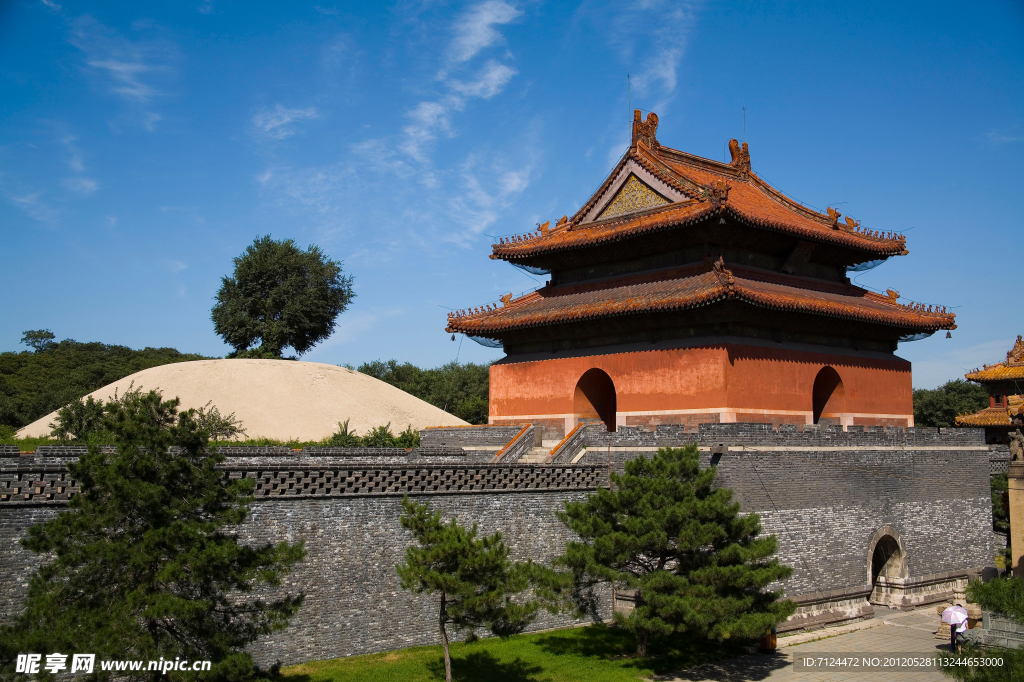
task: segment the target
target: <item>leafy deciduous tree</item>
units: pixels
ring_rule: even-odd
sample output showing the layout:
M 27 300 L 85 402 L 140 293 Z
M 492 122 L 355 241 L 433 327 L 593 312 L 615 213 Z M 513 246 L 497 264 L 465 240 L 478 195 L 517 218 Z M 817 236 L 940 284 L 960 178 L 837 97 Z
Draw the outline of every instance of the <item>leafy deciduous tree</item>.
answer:
M 94 444 L 70 470 L 82 490 L 55 519 L 30 527 L 22 543 L 27 549 L 54 556 L 31 579 L 23 613 L 1 631 L 0 659 L 12 660 L 15 652 L 94 652 L 101 659 L 165 659 L 212 660 L 212 678 L 242 680 L 254 671 L 245 647 L 261 635 L 283 628 L 302 603 L 302 596 L 284 595 L 269 601 L 250 596 L 256 585 L 274 586 L 305 554 L 301 544 L 242 545 L 228 528 L 245 521 L 253 483 L 246 479 L 225 481 L 217 466 L 224 458 L 208 448 L 207 436 L 192 410 L 178 413 L 178 399 L 162 401 L 159 393 L 134 390 L 105 406 L 104 428 L 115 438 L 116 451 L 109 454 Z M 195 677 L 192 673 L 172 673 L 183 680 Z
M 331 260 L 317 246 L 312 245 L 302 252 L 291 239 L 275 241 L 269 235 L 256 239 L 241 256 L 234 258 L 234 274 L 230 277 L 224 277 L 212 313 L 215 330 L 235 351 L 231 357 L 253 357 L 280 358 L 285 347 L 292 347 L 300 356 L 335 331 L 336 317 L 345 310 L 354 296 L 351 277 L 343 276 L 340 262 Z
M 584 501 L 567 503 L 558 518 L 581 539 L 569 543 L 558 563 L 570 569 L 580 595 L 600 583 L 613 583 L 618 589 L 635 590 L 637 604 L 627 618 L 616 613 L 616 620 L 636 636 L 638 656 L 646 656 L 651 638 L 683 633 L 719 641 L 734 637 L 758 637 L 794 612 L 794 602 L 778 600 L 780 593 L 765 591 L 765 586 L 789 576 L 793 571 L 773 558 L 777 545 L 775 536 L 760 537 L 760 520 L 756 514 L 741 515 L 729 489 L 715 488 L 716 468 L 700 469 L 697 446 L 692 445 L 679 449 L 662 448 L 651 460 L 643 456 L 625 463 L 625 475 L 612 474 L 613 489 L 601 489 Z
M 972 413 L 989 406 L 989 396 L 987 390 L 981 385 L 960 379 L 955 379 L 935 389 L 914 389 L 913 394 L 913 404 L 915 425 L 920 426 L 949 427 L 955 426 L 955 417 L 964 413 Z
M 56 336 L 49 330 L 28 330 L 23 333 L 21 343 L 30 347 L 36 352 L 43 352 L 54 346 L 53 340 Z
M 428 505 L 414 504 L 406 498 L 403 502 L 402 526 L 412 532 L 419 544 L 407 547 L 405 562 L 396 567 L 403 588 L 419 593 L 439 594 L 438 623 L 444 658 L 446 682 L 451 682 L 451 666 L 447 625 L 472 632 L 476 628 L 487 627 L 496 635 L 504 637 L 521 632 L 535 617 L 539 605 L 534 600 L 514 602 L 512 597 L 528 588 L 532 566 L 530 562 L 516 563 L 509 560 L 508 551 L 500 533 L 477 539 L 477 525 L 467 530 L 454 519 L 442 524 L 440 512 L 430 512 Z
M 383 381 L 473 424 L 487 424 L 488 418 L 489 366 L 472 363 L 461 364 L 454 362 L 433 369 L 422 369 L 407 362 L 400 364 L 394 359 L 385 362 L 378 360 L 360 365 L 357 371 Z

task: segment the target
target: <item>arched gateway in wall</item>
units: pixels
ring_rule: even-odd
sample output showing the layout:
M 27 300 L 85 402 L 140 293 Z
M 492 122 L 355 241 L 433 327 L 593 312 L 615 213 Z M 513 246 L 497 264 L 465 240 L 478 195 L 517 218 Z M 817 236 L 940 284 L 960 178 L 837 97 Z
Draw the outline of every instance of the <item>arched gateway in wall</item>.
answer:
M 812 391 L 813 411 L 813 423 L 818 424 L 822 418 L 830 421 L 825 423 L 841 424 L 842 415 L 846 412 L 846 401 L 845 390 L 842 379 L 836 370 L 830 366 L 826 366 L 819 371 L 815 378 Z
M 874 604 L 896 606 L 892 586 L 887 583 L 893 580 L 908 577 L 907 559 L 900 535 L 893 527 L 886 525 L 876 531 L 869 546 L 868 565 L 868 578 L 872 591 L 868 600 Z
M 613 381 L 607 373 L 597 368 L 593 368 L 584 373 L 578 381 L 574 391 L 573 404 L 575 423 L 591 420 L 599 420 L 604 422 L 608 431 L 616 431 L 616 395 Z

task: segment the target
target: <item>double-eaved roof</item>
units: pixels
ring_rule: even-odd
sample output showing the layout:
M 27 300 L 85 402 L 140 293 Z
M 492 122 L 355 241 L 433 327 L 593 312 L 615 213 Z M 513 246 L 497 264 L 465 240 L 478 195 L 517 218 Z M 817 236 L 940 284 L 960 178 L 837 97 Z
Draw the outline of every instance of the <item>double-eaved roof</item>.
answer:
M 989 385 L 989 390 L 993 395 L 1000 391 L 1000 403 L 971 414 L 958 415 L 955 422 L 959 426 L 990 427 L 1019 427 L 1024 425 L 1024 389 L 1024 341 L 1019 334 L 1016 342 L 1007 355 L 1005 362 L 988 365 L 968 373 L 964 376 L 969 380 Z
M 572 217 L 565 216 L 553 227 L 546 223 L 535 232 L 501 240 L 492 247 L 491 258 L 543 269 L 556 262 L 561 269 L 588 265 L 595 250 L 605 249 L 605 263 L 659 233 L 685 234 L 690 225 L 713 238 L 718 225 L 781 236 L 790 252 L 787 262 L 806 262 L 812 251 L 826 251 L 835 267 L 847 267 L 908 253 L 903 235 L 867 230 L 830 208 L 826 215 L 810 209 L 784 196 L 751 171 L 748 145 L 730 141 L 731 163 L 716 162 L 662 146 L 656 139 L 657 117 L 653 112 L 642 122 L 639 110 L 635 114 L 632 145 L 600 188 Z M 797 267 L 782 267 L 781 271 L 707 258 L 676 266 L 573 283 L 557 281 L 519 298 L 502 297 L 502 303 L 449 314 L 447 331 L 498 339 L 510 331 L 607 317 L 689 309 L 728 300 L 762 308 L 892 327 L 893 338 L 955 328 L 955 316 L 941 307 L 898 303 L 898 292 L 879 295 L 848 283 L 800 275 Z

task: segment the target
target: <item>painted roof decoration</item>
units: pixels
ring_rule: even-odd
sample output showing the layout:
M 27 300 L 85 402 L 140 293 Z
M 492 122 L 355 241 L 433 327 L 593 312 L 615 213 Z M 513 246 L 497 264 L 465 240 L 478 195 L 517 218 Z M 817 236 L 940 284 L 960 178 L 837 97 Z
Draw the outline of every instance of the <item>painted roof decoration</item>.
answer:
M 748 144 L 731 140 L 729 144 L 732 160 L 728 163 L 715 161 L 662 146 L 655 137 L 659 118 L 652 112 L 644 122 L 637 109 L 634 113 L 632 144 L 615 168 L 598 190 L 572 217 L 558 223 L 554 228 L 513 238 L 504 238 L 492 247 L 492 258 L 514 261 L 538 255 L 627 239 L 640 234 L 683 226 L 720 214 L 726 215 L 741 223 L 791 235 L 810 242 L 842 246 L 860 253 L 866 260 L 907 254 L 904 235 L 861 228 L 860 223 L 830 207 L 824 214 L 799 204 L 772 187 L 751 170 Z M 644 199 L 629 199 L 639 193 Z
M 599 219 L 606 219 L 670 203 L 667 199 L 663 197 L 646 184 L 637 179 L 636 175 L 630 174 L 626 182 L 613 199 L 601 213 Z
M 1007 355 L 1006 362 L 986 365 L 981 369 L 977 369 L 964 375 L 966 379 L 982 383 L 989 381 L 1020 380 L 1024 382 L 1024 342 L 1021 335 L 1018 335 L 1016 342 Z

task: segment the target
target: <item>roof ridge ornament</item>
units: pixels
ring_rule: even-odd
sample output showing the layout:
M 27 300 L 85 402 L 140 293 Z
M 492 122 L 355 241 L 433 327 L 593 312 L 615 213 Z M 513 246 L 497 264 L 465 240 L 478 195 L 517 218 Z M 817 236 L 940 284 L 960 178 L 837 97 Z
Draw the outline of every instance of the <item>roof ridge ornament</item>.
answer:
M 710 201 L 712 210 L 720 210 L 722 206 L 726 203 L 731 186 L 723 180 L 715 180 L 703 189 L 701 193 L 702 197 Z
M 729 139 L 728 146 L 731 156 L 730 165 L 739 170 L 741 177 L 746 178 L 751 171 L 751 165 L 748 144 L 744 141 L 741 146 L 739 142 L 735 139 Z
M 735 282 L 731 271 L 724 266 L 724 258 L 720 255 L 717 260 L 713 262 L 712 269 L 721 284 L 727 288 L 727 295 L 730 299 L 735 296 Z
M 830 218 L 833 229 L 839 229 L 839 225 L 838 223 L 839 219 L 843 214 L 831 207 L 827 207 L 827 213 L 829 218 Z
M 1008 365 L 1024 363 L 1024 342 L 1021 335 L 1018 335 L 1015 345 L 1007 354 L 1006 364 Z
M 635 148 L 639 141 L 643 141 L 650 149 L 656 149 L 660 146 L 656 138 L 656 132 L 658 124 L 658 116 L 653 112 L 649 112 L 647 118 L 646 122 L 641 120 L 641 109 L 635 109 L 632 127 L 632 138 L 631 147 Z

